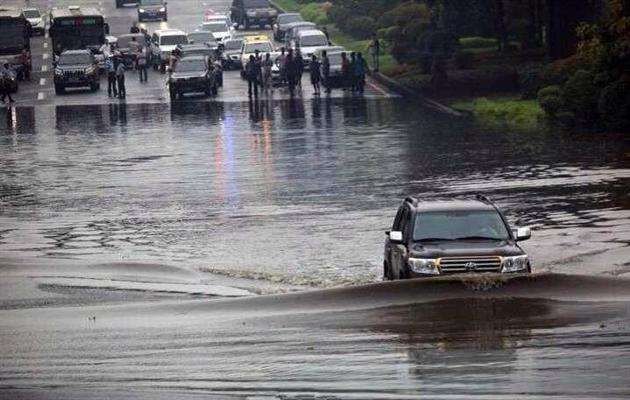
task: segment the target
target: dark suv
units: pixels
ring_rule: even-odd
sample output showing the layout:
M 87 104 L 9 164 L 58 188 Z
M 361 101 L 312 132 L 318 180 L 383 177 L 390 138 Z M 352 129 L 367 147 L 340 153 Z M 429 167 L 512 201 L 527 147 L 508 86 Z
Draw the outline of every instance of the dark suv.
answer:
M 513 232 L 504 216 L 490 200 L 481 195 L 472 200 L 419 201 L 408 196 L 399 209 L 391 231 L 386 232 L 384 264 L 384 278 L 389 280 L 464 273 L 530 273 L 531 269 L 529 258 L 517 242 L 529 239 L 531 235 L 530 228 L 520 228 Z
M 177 61 L 173 69 L 169 72 L 170 74 L 168 81 L 169 91 L 171 100 L 175 100 L 182 97 L 184 93 L 203 92 L 206 96 L 217 95 L 218 85 L 217 72 L 206 56 L 189 56 Z
M 54 82 L 55 92 L 58 94 L 64 93 L 67 87 L 88 87 L 93 91 L 99 90 L 100 86 L 97 63 L 92 53 L 88 50 L 70 50 L 62 53 L 54 64 Z
M 278 16 L 278 12 L 271 4 L 268 0 L 233 0 L 231 11 L 231 20 L 238 25 L 242 25 L 245 29 L 249 29 L 253 25 L 257 25 L 262 28 L 266 25 L 273 26 Z
M 139 22 L 147 20 L 157 20 L 168 21 L 168 15 L 167 4 L 166 0 L 139 0 L 138 5 L 137 13 Z

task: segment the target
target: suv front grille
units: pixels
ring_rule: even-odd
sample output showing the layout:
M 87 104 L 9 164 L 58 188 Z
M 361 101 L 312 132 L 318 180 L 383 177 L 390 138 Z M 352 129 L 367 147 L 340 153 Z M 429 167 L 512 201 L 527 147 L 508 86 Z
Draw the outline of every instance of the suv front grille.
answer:
M 83 71 L 77 71 L 79 70 L 75 71 L 64 71 L 64 77 L 68 79 L 77 79 L 83 77 L 84 74 Z
M 442 274 L 457 273 L 482 272 L 501 272 L 501 257 L 497 256 L 480 256 L 478 257 L 449 257 L 441 258 L 439 261 L 440 270 Z

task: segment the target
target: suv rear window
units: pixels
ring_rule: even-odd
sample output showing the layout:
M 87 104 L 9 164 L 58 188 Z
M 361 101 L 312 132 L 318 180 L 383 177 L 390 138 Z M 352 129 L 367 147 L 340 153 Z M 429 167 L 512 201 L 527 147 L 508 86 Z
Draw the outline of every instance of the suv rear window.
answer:
M 418 213 L 414 222 L 413 240 L 417 241 L 433 239 L 453 240 L 471 238 L 482 238 L 496 240 L 505 240 L 509 239 L 509 234 L 501 216 L 496 211 L 482 210 L 458 210 L 456 211 L 446 211 Z

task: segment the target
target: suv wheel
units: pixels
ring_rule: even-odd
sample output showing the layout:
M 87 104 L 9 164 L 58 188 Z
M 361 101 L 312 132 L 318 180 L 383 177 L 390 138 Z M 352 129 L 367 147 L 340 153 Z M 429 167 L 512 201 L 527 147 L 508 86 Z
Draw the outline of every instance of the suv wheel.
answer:
M 92 83 L 90 86 L 91 91 L 94 92 L 98 91 L 100 88 L 100 84 L 98 83 Z
M 65 92 L 65 87 L 59 84 L 55 84 L 55 93 L 59 95 L 60 94 L 64 94 Z

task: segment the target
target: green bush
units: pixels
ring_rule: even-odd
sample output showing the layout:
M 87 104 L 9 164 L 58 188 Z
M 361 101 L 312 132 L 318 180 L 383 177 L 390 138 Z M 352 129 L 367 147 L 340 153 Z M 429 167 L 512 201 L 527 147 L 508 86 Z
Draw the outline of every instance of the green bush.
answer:
M 305 20 L 313 22 L 319 25 L 325 25 L 329 23 L 329 19 L 327 14 L 321 4 L 315 3 L 310 3 L 300 8 L 300 13 Z
M 361 16 L 349 19 L 343 30 L 358 39 L 367 39 L 373 36 L 376 31 L 376 24 L 373 18 L 365 16 Z
M 541 72 L 539 67 L 531 66 L 522 69 L 518 71 L 519 79 L 519 88 L 521 95 L 523 99 L 536 99 L 537 95 L 543 84 L 541 80 Z
M 568 111 L 573 113 L 576 119 L 580 122 L 588 126 L 592 126 L 597 119 L 598 115 L 597 108 L 600 89 L 594 83 L 594 73 L 584 70 L 579 70 L 573 75 L 572 75 L 562 88 L 561 97 L 562 106 Z
M 605 87 L 601 92 L 598 103 L 598 110 L 603 122 L 607 129 L 620 131 L 630 129 L 630 85 L 623 81 L 619 80 Z
M 459 43 L 462 48 L 467 49 L 490 48 L 498 48 L 498 40 L 493 38 L 477 37 L 463 37 L 459 39 Z
M 550 117 L 555 118 L 560 110 L 561 108 L 561 87 L 556 85 L 551 85 L 553 86 L 548 86 L 542 89 L 538 92 L 538 101 L 541 107 Z

